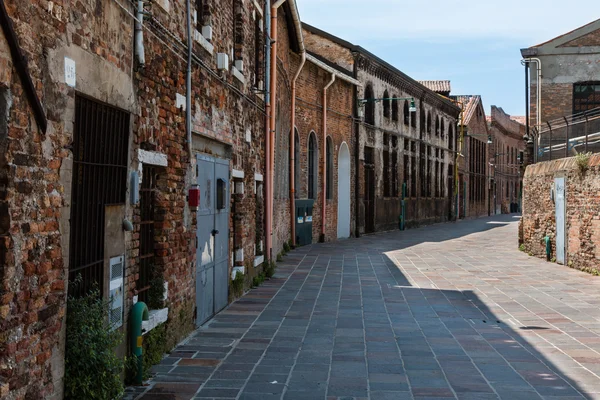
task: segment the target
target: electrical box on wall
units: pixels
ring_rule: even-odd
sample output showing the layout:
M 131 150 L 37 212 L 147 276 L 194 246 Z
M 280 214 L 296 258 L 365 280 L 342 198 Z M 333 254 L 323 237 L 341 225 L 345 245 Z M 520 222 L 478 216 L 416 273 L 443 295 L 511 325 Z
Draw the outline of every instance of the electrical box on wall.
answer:
M 114 329 L 121 327 L 123 324 L 123 319 L 124 277 L 124 254 L 110 259 L 109 265 L 110 277 L 110 290 L 109 294 L 110 298 L 109 321 L 110 326 Z
M 223 70 L 228 71 L 229 69 L 229 56 L 225 53 L 218 53 L 217 56 L 217 66 L 218 70 Z

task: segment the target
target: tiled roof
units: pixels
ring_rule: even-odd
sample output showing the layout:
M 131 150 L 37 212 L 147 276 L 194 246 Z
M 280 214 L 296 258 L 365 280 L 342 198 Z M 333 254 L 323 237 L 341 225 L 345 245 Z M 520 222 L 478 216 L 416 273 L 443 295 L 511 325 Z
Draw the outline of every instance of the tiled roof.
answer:
M 464 108 L 464 114 L 463 121 L 464 125 L 468 125 L 473 115 L 475 115 L 477 107 L 481 100 L 481 97 L 478 95 L 458 95 L 456 96 L 452 96 L 457 102 L 461 103 Z
M 421 84 L 431 90 L 438 93 L 445 93 L 443 92 L 450 93 L 451 91 L 451 85 L 449 80 L 426 80 L 424 81 L 417 81 Z

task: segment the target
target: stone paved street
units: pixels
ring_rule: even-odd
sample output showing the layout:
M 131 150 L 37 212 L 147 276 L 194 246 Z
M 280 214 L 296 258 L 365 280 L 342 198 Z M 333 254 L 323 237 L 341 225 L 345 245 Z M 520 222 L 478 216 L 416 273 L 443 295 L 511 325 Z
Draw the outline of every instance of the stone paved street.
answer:
M 155 399 L 228 398 L 246 399 L 448 399 L 575 399 L 600 397 L 600 278 L 527 256 L 517 250 L 517 216 L 502 216 L 374 235 L 331 244 L 320 244 L 301 248 L 289 254 L 279 266 L 276 278 L 253 290 L 191 336 L 155 368 L 156 375 L 148 387 L 127 393 L 129 398 Z

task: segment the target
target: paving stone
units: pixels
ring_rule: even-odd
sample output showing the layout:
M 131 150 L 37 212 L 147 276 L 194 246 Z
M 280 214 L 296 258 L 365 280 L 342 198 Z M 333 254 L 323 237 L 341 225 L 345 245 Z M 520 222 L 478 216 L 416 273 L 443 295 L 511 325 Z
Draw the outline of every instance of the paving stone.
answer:
M 529 257 L 516 249 L 517 219 L 512 216 L 495 216 L 482 219 L 365 236 L 356 239 L 307 246 L 293 250 L 279 267 L 275 278 L 239 299 L 160 362 L 147 388 L 128 388 L 125 400 L 144 399 L 236 398 L 240 400 L 298 399 L 363 400 L 408 399 L 515 400 L 600 398 L 600 279 L 568 268 Z

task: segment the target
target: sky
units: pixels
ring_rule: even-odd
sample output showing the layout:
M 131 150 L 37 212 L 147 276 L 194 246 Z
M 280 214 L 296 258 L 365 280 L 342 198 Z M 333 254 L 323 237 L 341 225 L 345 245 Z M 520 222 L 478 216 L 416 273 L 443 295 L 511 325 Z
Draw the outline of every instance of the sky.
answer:
M 600 18 L 600 2 L 596 0 L 506 0 L 500 1 L 482 0 L 297 0 L 300 16 L 303 21 L 348 41 L 361 46 L 393 65 L 416 80 L 451 80 L 452 94 L 461 95 L 481 95 L 488 114 L 492 104 L 502 108 L 508 113 L 517 116 L 525 114 L 524 68 L 521 64 L 520 50 L 546 41 Z

